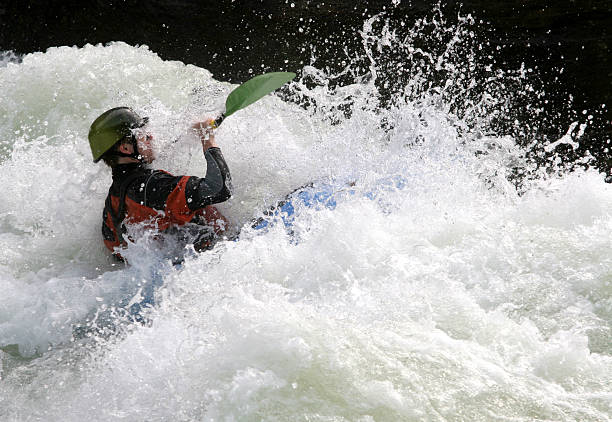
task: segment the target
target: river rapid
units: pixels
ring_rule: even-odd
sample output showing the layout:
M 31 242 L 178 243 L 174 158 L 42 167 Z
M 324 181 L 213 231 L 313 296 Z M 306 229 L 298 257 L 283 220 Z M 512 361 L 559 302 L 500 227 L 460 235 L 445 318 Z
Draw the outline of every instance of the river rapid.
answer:
M 612 188 L 596 170 L 563 171 L 554 160 L 538 170 L 514 137 L 495 130 L 493 116 L 502 116 L 507 98 L 534 91 L 524 71 L 500 72 L 483 65 L 484 78 L 467 50 L 478 48 L 469 26 L 432 26 L 442 45 L 416 43 L 418 34 L 431 41 L 431 21 L 415 25 L 410 37 L 396 38 L 392 23 L 379 16 L 364 22 L 362 51 L 347 52 L 347 68 L 339 75 L 314 63 L 298 70 L 300 76 L 278 96 L 269 96 L 228 118 L 216 137 L 232 172 L 234 197 L 220 206 L 240 240 L 220 242 L 208 253 L 188 256 L 183 266 L 173 267 L 143 238 L 125 251 L 131 266 L 115 265 L 101 242 L 101 212 L 111 179 L 109 168 L 92 162 L 86 134 L 92 121 L 107 108 L 126 105 L 149 117 L 158 157 L 155 166 L 177 174 L 205 175 L 205 164 L 198 141 L 187 132 L 191 121 L 222 109 L 226 96 L 235 86 L 215 80 L 206 69 L 162 59 L 148 48 L 119 42 L 80 48 L 63 46 L 19 57 L 4 52 L 0 59 L 0 171 L 3 183 L 0 209 L 0 420 L 7 421 L 516 421 L 608 421 L 612 416 Z M 291 191 L 312 181 L 348 186 L 358 193 L 340 200 L 335 209 L 307 209 L 297 215 L 291 237 L 280 224 L 263 233 L 250 228 L 250 220 Z M 118 304 L 136 297 L 155 271 L 164 278 L 147 325 L 129 324 L 117 310 Z M 568 135 L 557 142 L 573 148 L 578 141 L 581 122 L 567 122 Z M 427 79 L 427 68 L 444 72 L 444 80 Z M 398 78 L 383 81 L 392 64 Z M 421 69 L 401 67 L 408 62 L 421 62 Z M 337 84 L 349 75 L 354 83 Z

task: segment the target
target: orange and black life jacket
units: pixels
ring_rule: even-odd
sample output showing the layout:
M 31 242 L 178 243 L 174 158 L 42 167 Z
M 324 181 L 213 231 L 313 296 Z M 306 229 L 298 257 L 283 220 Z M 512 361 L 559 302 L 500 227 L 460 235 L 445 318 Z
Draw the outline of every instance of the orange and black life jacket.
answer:
M 219 148 L 211 148 L 206 151 L 207 170 L 205 178 L 190 176 L 175 176 L 165 171 L 148 169 L 141 163 L 122 164 L 113 168 L 113 181 L 106 199 L 103 215 L 102 233 L 106 247 L 114 253 L 117 257 L 121 258 L 117 248 L 126 246 L 124 235 L 126 231 L 125 224 L 143 223 L 146 227 L 162 232 L 191 223 L 201 227 L 201 234 L 194 245 L 198 249 L 204 249 L 212 243 L 212 238 L 222 233 L 227 221 L 212 204 L 226 201 L 231 195 L 231 180 L 229 170 Z

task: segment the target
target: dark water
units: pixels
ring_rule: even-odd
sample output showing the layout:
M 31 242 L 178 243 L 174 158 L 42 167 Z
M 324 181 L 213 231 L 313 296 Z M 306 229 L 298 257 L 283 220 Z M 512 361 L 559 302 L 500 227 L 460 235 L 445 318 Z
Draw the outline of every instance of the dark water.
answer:
M 163 58 L 194 64 L 210 70 L 216 79 L 234 82 L 244 81 L 254 74 L 272 70 L 298 70 L 310 61 L 315 47 L 317 67 L 340 68 L 344 50 L 357 51 L 362 40 L 357 34 L 366 18 L 384 10 L 389 18 L 406 21 L 407 27 L 418 18 L 431 14 L 436 1 L 404 1 L 396 5 L 389 1 L 358 2 L 341 0 L 325 1 L 230 1 L 212 2 L 189 0 L 164 0 L 111 2 L 99 1 L 85 3 L 73 0 L 53 1 L 43 2 L 0 1 L 0 50 L 12 50 L 18 53 L 42 51 L 51 46 L 95 44 L 118 40 L 133 44 L 146 44 Z M 482 57 L 493 56 L 499 68 L 532 68 L 547 95 L 538 106 L 543 108 L 545 116 L 533 117 L 518 98 L 511 117 L 534 126 L 539 137 L 555 140 L 564 134 L 572 121 L 586 122 L 589 115 L 593 116 L 577 151 L 560 151 L 567 161 L 572 161 L 590 151 L 603 171 L 609 171 L 612 164 L 607 148 L 612 131 L 609 103 L 612 97 L 612 65 L 609 58 L 612 41 L 612 0 L 544 1 L 490 1 L 468 0 L 462 2 L 442 2 L 441 8 L 445 19 L 452 23 L 458 15 L 472 14 L 476 20 L 476 27 L 483 42 Z

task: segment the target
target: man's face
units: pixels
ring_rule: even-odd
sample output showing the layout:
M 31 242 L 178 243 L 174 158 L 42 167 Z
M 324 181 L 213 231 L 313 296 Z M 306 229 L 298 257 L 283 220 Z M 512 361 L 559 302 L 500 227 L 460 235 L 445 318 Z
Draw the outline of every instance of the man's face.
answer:
M 142 158 L 145 163 L 150 163 L 154 161 L 156 157 L 152 145 L 153 137 L 147 130 L 143 130 L 138 132 L 136 136 L 138 148 L 138 151 Z

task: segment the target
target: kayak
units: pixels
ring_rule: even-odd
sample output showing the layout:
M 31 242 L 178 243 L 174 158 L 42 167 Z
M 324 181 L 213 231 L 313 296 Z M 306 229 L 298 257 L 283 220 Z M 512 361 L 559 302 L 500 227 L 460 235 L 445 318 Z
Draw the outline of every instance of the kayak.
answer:
M 262 215 L 254 220 L 250 227 L 256 230 L 264 231 L 277 224 L 281 223 L 290 231 L 296 219 L 302 210 L 311 209 L 319 210 L 324 209 L 334 210 L 340 202 L 345 201 L 353 197 L 362 197 L 374 201 L 381 199 L 381 194 L 403 189 L 406 185 L 406 178 L 399 176 L 380 178 L 375 184 L 375 188 L 359 193 L 354 182 L 336 183 L 322 182 L 309 184 L 295 190 L 275 205 L 264 211 Z
M 291 228 L 299 211 L 305 208 L 326 208 L 332 210 L 337 206 L 338 198 L 341 191 L 328 184 L 310 184 L 296 190 L 288 195 L 274 206 L 263 212 L 263 215 L 258 218 L 252 223 L 251 227 L 256 230 L 264 231 L 279 222 L 282 222 L 286 228 Z

